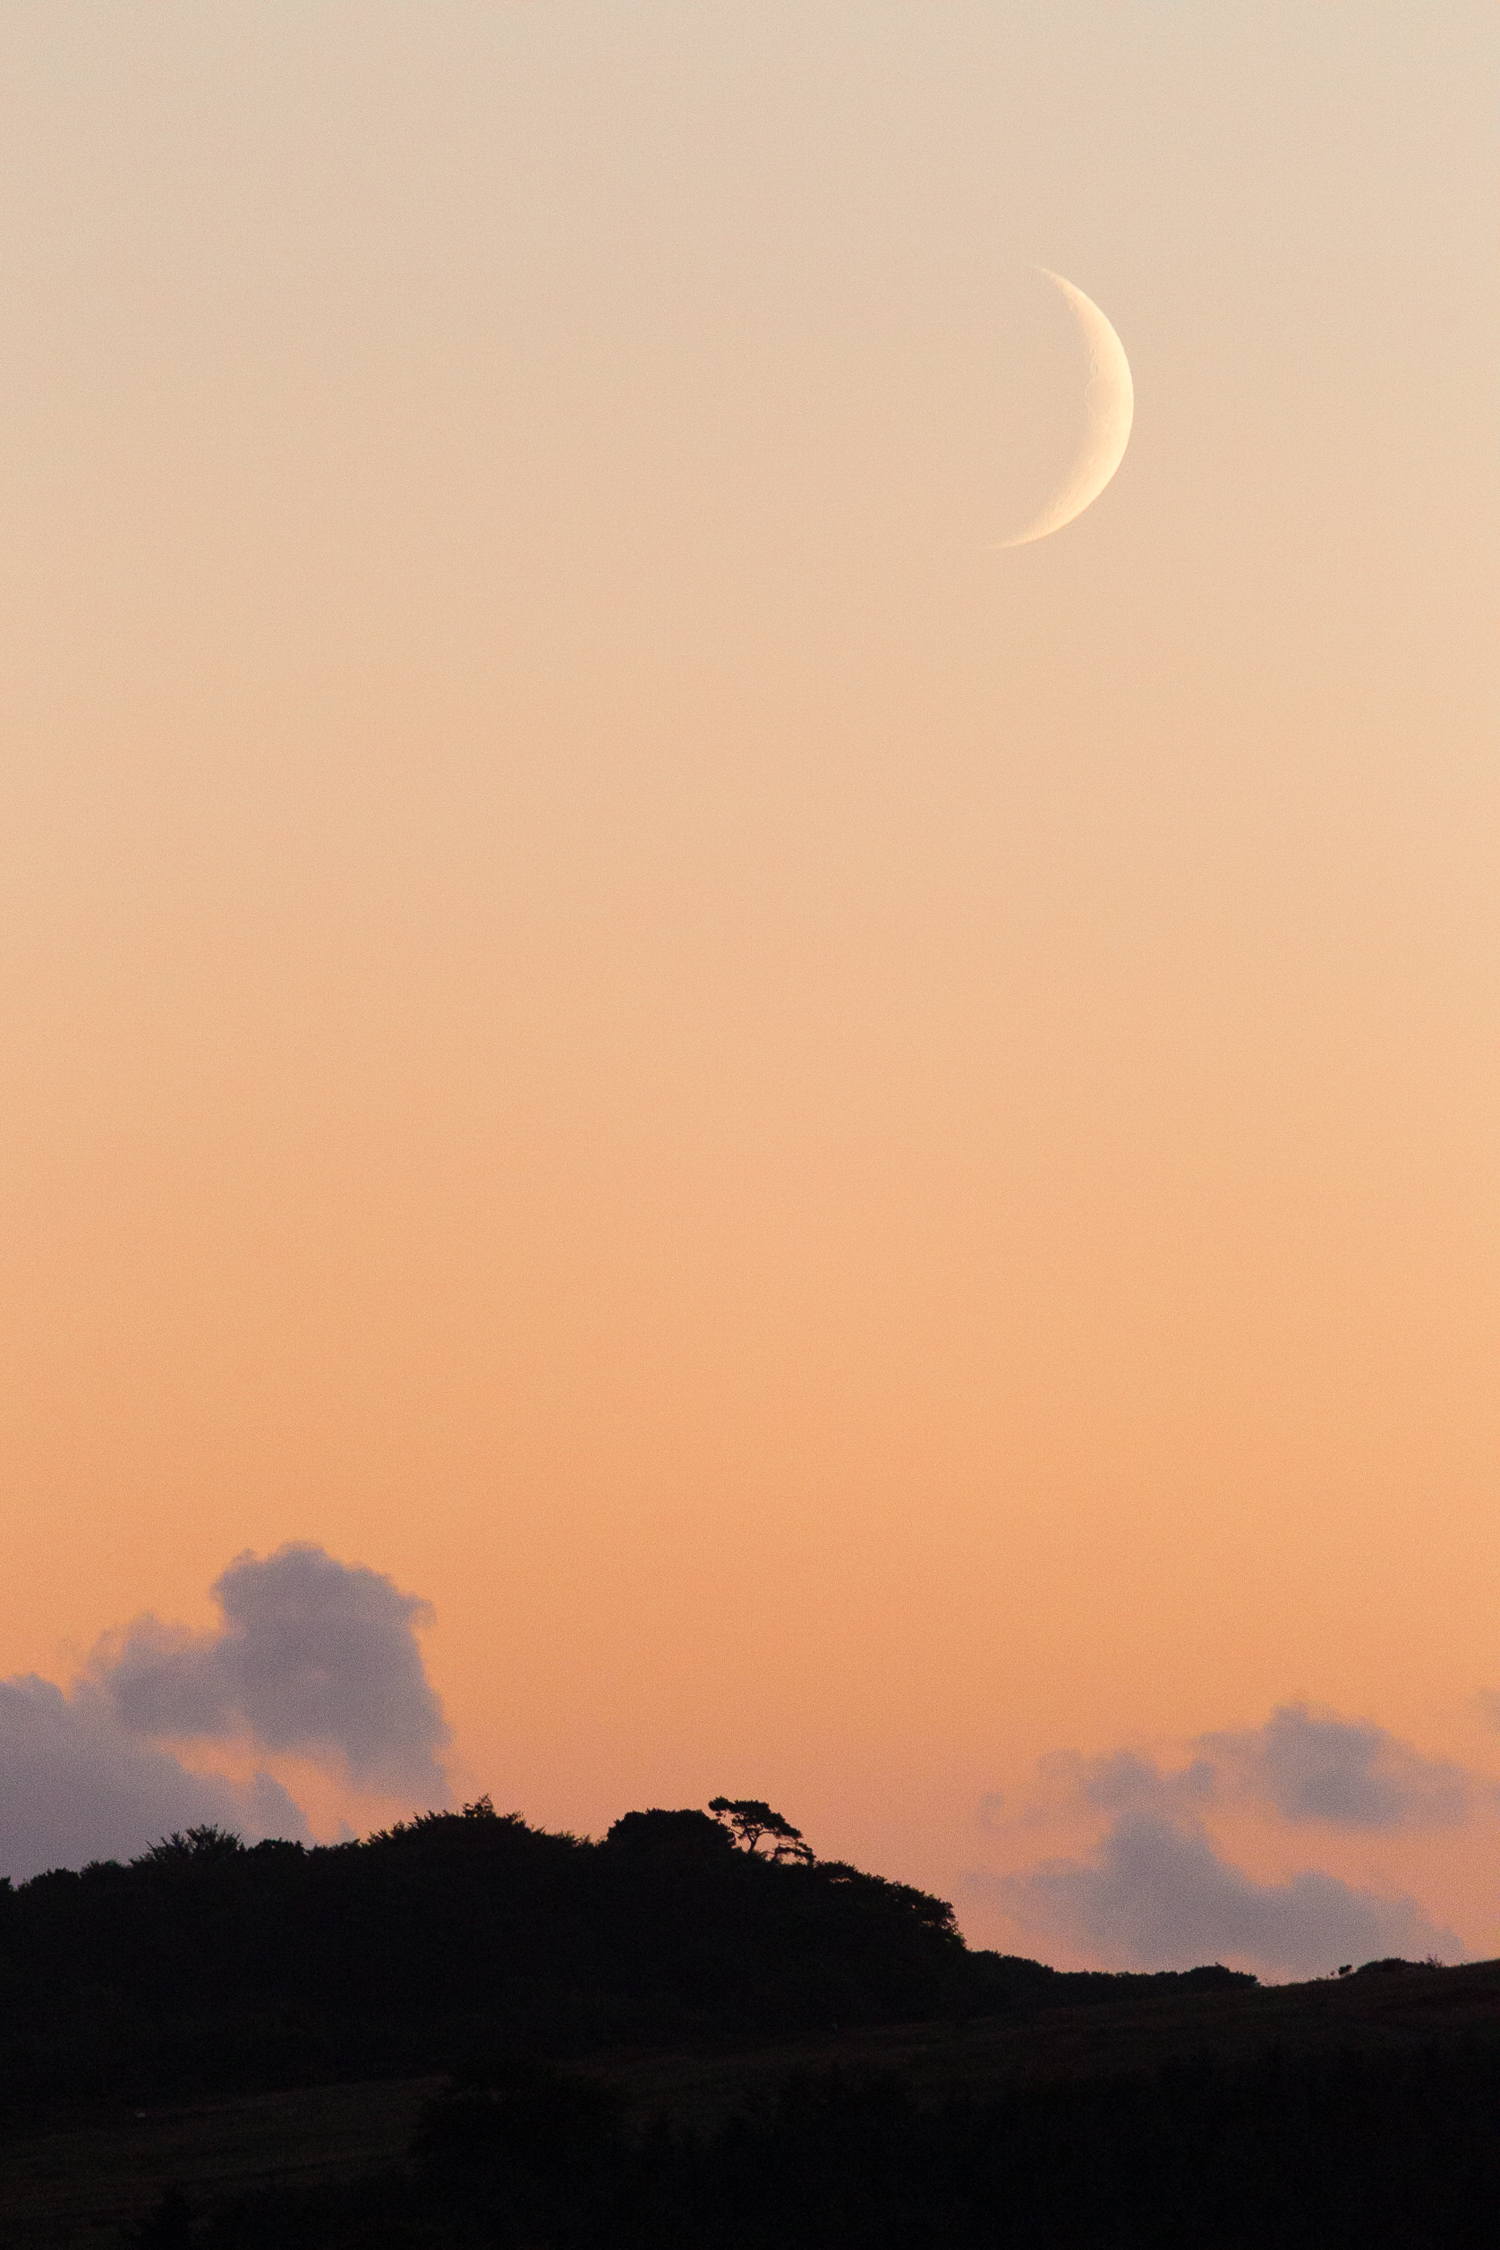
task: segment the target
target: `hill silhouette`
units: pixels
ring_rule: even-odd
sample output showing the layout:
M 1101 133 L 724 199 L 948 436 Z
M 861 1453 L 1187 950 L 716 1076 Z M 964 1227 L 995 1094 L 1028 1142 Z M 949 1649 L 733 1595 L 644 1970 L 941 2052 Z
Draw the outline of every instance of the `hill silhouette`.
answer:
M 275 1841 L 250 1846 L 212 1826 L 171 1837 L 130 1863 L 103 1862 L 0 1887 L 0 2100 L 15 2103 L 68 2094 L 248 2086 L 448 2068 L 468 2053 L 562 2053 L 706 2037 L 782 2035 L 1114 1996 L 1120 1979 L 1073 1975 L 967 1948 L 947 1902 L 840 1862 L 770 1856 L 738 1845 L 730 1827 L 698 1810 L 628 1812 L 600 1843 L 535 1828 L 481 1799 L 458 1813 L 425 1815 L 357 1842 L 310 1848 Z
M 1492 2242 L 1500 2192 L 1500 1974 L 1385 1961 L 1305 1987 L 1266 1987 L 1214 1963 L 1179 1975 L 1074 1973 L 967 1947 L 944 1900 L 811 1854 L 792 1825 L 756 1801 L 723 1799 L 716 1809 L 628 1812 L 600 1842 L 546 1832 L 483 1801 L 338 1846 L 254 1845 L 209 1827 L 168 1838 L 141 1857 L 0 1887 L 0 2243 L 31 2250 L 688 2250 L 1248 2250 L 1423 2250 Z

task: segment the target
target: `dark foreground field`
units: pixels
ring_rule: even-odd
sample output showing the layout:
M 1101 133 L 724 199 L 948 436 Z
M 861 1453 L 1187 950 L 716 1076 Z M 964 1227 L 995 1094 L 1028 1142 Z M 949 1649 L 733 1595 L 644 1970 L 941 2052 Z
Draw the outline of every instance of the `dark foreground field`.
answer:
M 512 2250 L 660 2250 L 697 2243 L 785 2250 L 963 2250 L 966 2245 L 1227 2250 L 1242 2243 L 1288 2250 L 1453 2250 L 1500 2241 L 1500 1962 L 1448 1969 L 1407 1966 L 1301 1986 L 1173 1992 L 769 2040 L 717 2036 L 677 2045 L 475 2070 L 456 2092 L 432 2074 L 183 2100 L 72 2099 L 13 2118 L 0 2150 L 0 2206 L 6 2250 L 109 2250 L 136 2241 L 219 2250 L 405 2250 L 405 2246 L 505 2244 Z M 175 2185 L 186 2205 L 162 2207 Z

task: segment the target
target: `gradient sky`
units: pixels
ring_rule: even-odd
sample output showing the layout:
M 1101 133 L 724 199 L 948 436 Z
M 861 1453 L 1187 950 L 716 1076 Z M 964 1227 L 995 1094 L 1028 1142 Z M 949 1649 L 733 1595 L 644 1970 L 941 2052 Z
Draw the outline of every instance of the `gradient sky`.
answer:
M 432 1602 L 426 1661 L 454 1729 L 454 1788 L 594 1833 L 628 1806 L 768 1795 L 819 1847 L 954 1896 L 971 1936 L 1056 1959 L 1111 1958 L 1025 1871 L 1098 1842 L 1105 1799 L 1077 1774 L 1128 1745 L 1176 1770 L 1209 1733 L 1245 1742 L 1279 1706 L 1342 1713 L 1475 1774 L 1465 1812 L 1302 1816 L 1238 1781 L 1212 1801 L 1214 1848 L 1264 1886 L 1312 1869 L 1419 1900 L 1469 1951 L 1499 1951 L 1500 1293 L 1495 144 L 1500 18 L 1492 0 L 356 0 L 8 0 L 0 17 L 0 1198 L 0 1671 L 65 1678 L 99 1634 L 148 1608 L 201 1629 L 231 1557 L 310 1540 Z M 1138 409 L 1126 463 L 1092 511 L 1052 540 L 996 551 L 1066 465 L 1079 405 L 1069 336 L 1033 265 L 1060 270 L 1104 307 L 1130 354 Z

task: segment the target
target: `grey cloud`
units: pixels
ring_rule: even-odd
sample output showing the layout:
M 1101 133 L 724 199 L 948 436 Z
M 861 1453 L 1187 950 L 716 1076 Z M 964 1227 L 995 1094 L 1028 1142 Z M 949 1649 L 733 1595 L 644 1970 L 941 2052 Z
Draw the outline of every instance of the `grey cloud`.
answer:
M 92 1859 L 133 1856 L 170 1831 L 203 1822 L 234 1828 L 252 1842 L 268 1834 L 306 1840 L 305 1818 L 278 1782 L 263 1773 L 245 1790 L 220 1777 L 193 1774 L 172 1755 L 130 1737 L 105 1701 L 85 1687 L 69 1695 L 50 1682 L 30 1674 L 0 1682 L 0 1872 L 19 1880 L 53 1867 L 81 1865 Z
M 1278 1707 L 1260 1729 L 1206 1733 L 1193 1742 L 1191 1762 L 1173 1770 L 1130 1748 L 1092 1759 L 1067 1751 L 1043 1758 L 1038 1771 L 1051 1799 L 1109 1814 L 1153 1810 L 1168 1816 L 1191 1815 L 1214 1803 L 1260 1801 L 1287 1820 L 1384 1831 L 1461 1823 L 1483 1786 L 1456 1764 L 1428 1758 L 1375 1724 L 1296 1703 Z
M 1474 1789 L 1469 1776 L 1456 1764 L 1428 1759 L 1378 1726 L 1293 1704 L 1277 1708 L 1263 1727 L 1253 1731 L 1204 1735 L 1197 1745 L 1239 1790 L 1266 1800 L 1291 1822 L 1319 1821 L 1348 1827 L 1386 1830 L 1456 1824 L 1465 1817 Z
M 1201 1758 L 1176 1771 L 1164 1771 L 1155 1760 L 1128 1749 L 1089 1760 L 1074 1752 L 1056 1753 L 1040 1761 L 1042 1777 L 1066 1798 L 1109 1813 L 1153 1809 L 1164 1811 L 1190 1810 L 1213 1800 L 1217 1793 L 1217 1776 L 1211 1763 Z
M 1418 1902 L 1408 1896 L 1387 1897 L 1311 1869 L 1277 1883 L 1261 1883 L 1220 1857 L 1204 1832 L 1149 1811 L 1121 1813 L 1090 1860 L 1052 1860 L 1018 1876 L 973 1878 L 976 1887 L 998 1899 L 1019 1922 L 1081 1947 L 1115 1965 L 1176 1969 L 1227 1957 L 1271 1974 L 1312 1975 L 1347 1961 L 1391 1955 L 1459 1957 L 1463 1947 L 1453 1932 L 1433 1926 Z
M 146 1616 L 100 1644 L 91 1663 L 90 1680 L 124 1727 L 143 1737 L 222 1738 L 245 1734 L 265 1750 L 295 1752 L 340 1765 L 357 1785 L 428 1793 L 430 1801 L 446 1801 L 447 1783 L 437 1755 L 450 1738 L 439 1700 L 427 1679 L 415 1630 L 431 1621 L 430 1606 L 371 1569 L 341 1563 L 316 1546 L 290 1543 L 263 1560 L 248 1553 L 237 1558 L 212 1589 L 224 1617 L 219 1632 L 196 1635 Z

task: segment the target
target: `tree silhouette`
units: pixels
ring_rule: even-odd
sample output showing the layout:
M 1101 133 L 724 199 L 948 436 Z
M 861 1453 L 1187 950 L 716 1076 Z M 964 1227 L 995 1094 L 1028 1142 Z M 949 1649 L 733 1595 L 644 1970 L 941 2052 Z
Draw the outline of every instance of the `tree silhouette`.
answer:
M 755 1800 L 731 1800 L 720 1796 L 710 1801 L 709 1812 L 729 1827 L 739 1845 L 752 1854 L 757 1854 L 762 1837 L 773 1839 L 768 1857 L 775 1860 L 795 1860 L 805 1864 L 813 1864 L 816 1855 L 802 1839 L 802 1833 L 764 1802 Z
M 144 1863 L 163 1867 L 198 1868 L 220 1864 L 243 1854 L 246 1848 L 240 1834 L 211 1823 L 189 1826 L 185 1831 L 174 1831 L 151 1846 L 142 1857 Z

